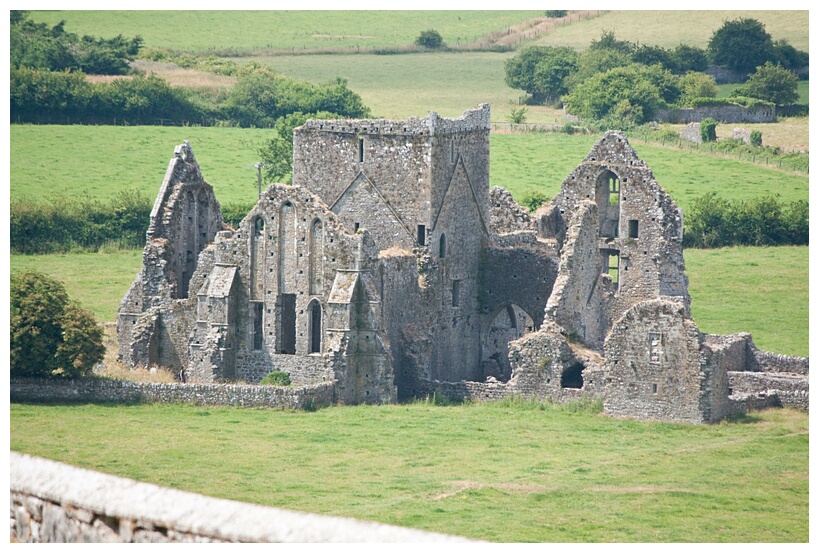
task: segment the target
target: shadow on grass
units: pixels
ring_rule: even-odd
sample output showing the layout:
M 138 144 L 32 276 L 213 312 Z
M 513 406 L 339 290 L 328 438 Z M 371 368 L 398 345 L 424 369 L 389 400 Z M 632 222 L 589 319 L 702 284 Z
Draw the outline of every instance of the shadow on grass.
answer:
M 722 424 L 752 424 L 762 422 L 763 419 L 757 415 L 745 413 L 740 413 L 726 417 L 719 422 Z

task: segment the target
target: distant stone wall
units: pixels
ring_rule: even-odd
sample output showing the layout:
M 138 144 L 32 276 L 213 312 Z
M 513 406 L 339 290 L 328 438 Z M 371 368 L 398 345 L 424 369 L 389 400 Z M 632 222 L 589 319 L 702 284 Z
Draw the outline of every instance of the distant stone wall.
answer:
M 676 123 L 674 124 L 697 122 L 709 117 L 723 123 L 764 123 L 776 121 L 776 110 L 774 106 L 745 107 L 736 105 L 726 106 L 704 106 L 693 108 L 671 109 L 659 109 L 655 111 L 655 119 L 659 122 Z
M 13 401 L 64 401 L 109 402 L 172 403 L 186 403 L 211 406 L 264 407 L 300 409 L 306 405 L 323 406 L 332 404 L 334 399 L 334 383 L 330 382 L 294 388 L 288 387 L 216 384 L 144 383 L 97 379 L 56 381 L 37 379 L 10 379 L 10 396 Z
M 467 542 L 462 538 L 346 518 L 303 513 L 208 497 L 99 473 L 32 456 L 10 452 L 10 504 L 11 542 L 46 543 L 162 543 L 288 542 L 292 543 L 349 542 Z

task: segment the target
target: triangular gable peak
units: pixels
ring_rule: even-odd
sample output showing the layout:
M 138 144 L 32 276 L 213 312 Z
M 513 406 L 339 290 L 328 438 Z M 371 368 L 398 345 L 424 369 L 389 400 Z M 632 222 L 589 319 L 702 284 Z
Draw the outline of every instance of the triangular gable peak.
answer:
M 626 136 L 620 132 L 609 130 L 594 145 L 588 155 L 584 158 L 583 163 L 592 162 L 596 162 L 609 163 L 639 167 L 648 167 L 646 163 L 638 157 L 637 153 L 630 144 Z
M 448 183 L 439 208 L 434 220 L 432 230 L 437 229 L 441 216 L 448 208 L 453 210 L 452 216 L 463 215 L 463 211 L 459 211 L 454 206 L 457 201 L 454 197 L 458 191 L 459 183 L 463 183 L 465 194 L 461 195 L 470 198 L 469 204 L 473 205 L 482 229 L 485 235 L 489 233 L 489 229 L 481 210 L 480 205 L 462 156 L 459 155 L 453 172 Z

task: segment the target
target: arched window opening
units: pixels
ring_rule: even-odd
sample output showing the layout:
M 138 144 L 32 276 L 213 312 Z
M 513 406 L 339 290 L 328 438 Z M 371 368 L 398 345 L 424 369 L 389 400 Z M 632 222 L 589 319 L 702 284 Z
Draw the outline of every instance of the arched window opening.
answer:
M 599 235 L 604 238 L 615 238 L 619 236 L 620 192 L 620 178 L 613 171 L 606 170 L 601 173 L 596 180 L 595 193 L 595 198 L 599 213 L 600 224 Z
M 582 373 L 585 368 L 582 363 L 576 362 L 564 370 L 561 376 L 561 388 L 570 388 L 579 389 L 583 387 L 584 382 Z
M 309 273 L 310 285 L 310 295 L 321 294 L 323 279 L 323 247 L 324 243 L 323 226 L 321 219 L 316 218 L 311 225 L 310 238 L 310 249 L 309 253 L 310 259 Z
M 309 344 L 308 353 L 321 353 L 322 333 L 322 311 L 320 303 L 314 300 L 311 304 L 309 310 Z

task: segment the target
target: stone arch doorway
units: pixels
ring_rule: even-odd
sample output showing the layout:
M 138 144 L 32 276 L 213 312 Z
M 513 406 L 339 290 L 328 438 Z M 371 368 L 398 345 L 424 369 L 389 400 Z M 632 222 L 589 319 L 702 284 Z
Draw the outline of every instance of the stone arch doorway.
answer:
M 481 340 L 481 357 L 483 374 L 484 378 L 491 376 L 501 381 L 508 381 L 511 376 L 512 369 L 508 357 L 508 343 L 513 340 L 519 339 L 525 334 L 534 330 L 534 320 L 526 311 L 514 303 L 510 303 L 495 310 L 484 327 Z

